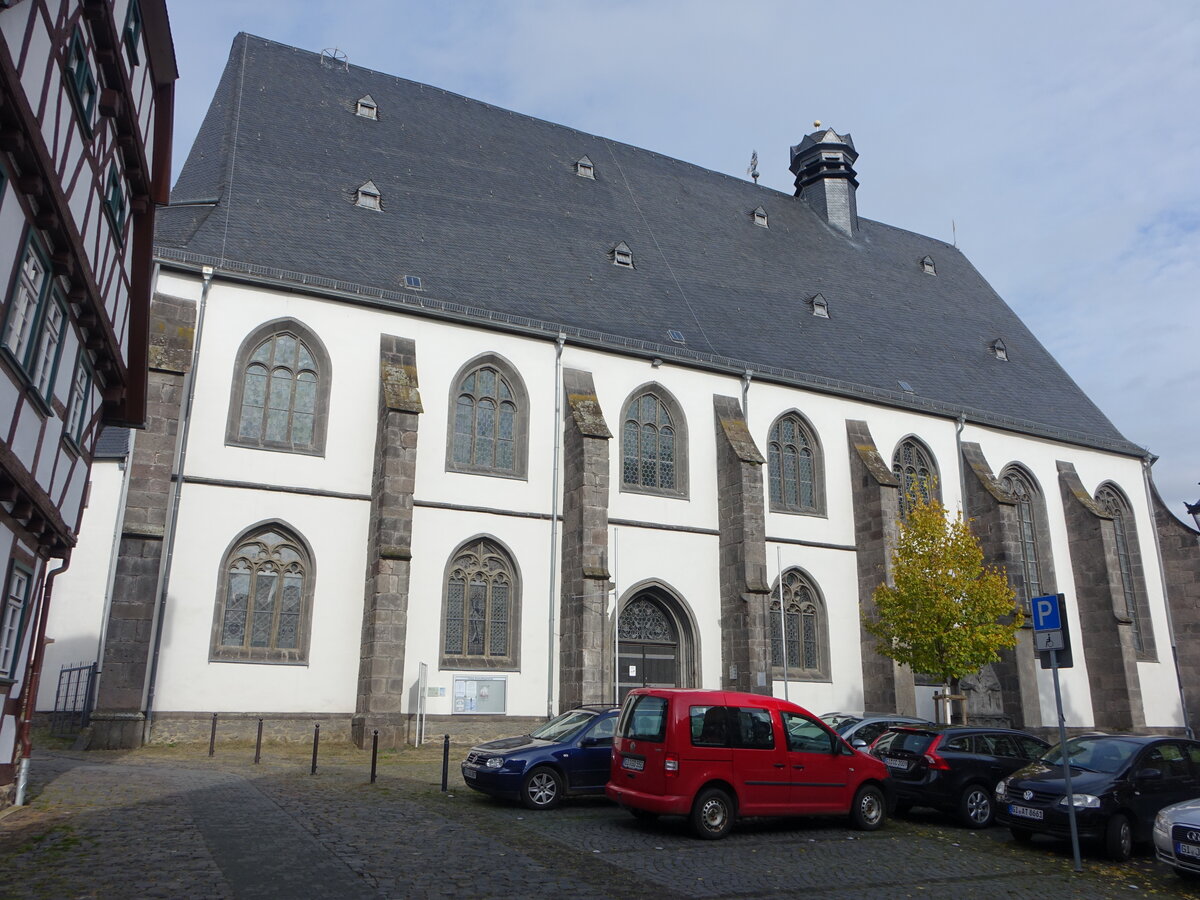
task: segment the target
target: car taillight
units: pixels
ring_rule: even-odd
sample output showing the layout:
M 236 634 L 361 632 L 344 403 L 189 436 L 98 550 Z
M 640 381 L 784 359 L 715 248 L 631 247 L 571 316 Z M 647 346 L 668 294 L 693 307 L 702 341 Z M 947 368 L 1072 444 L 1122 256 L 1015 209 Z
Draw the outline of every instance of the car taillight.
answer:
M 679 759 L 677 755 L 673 754 L 668 754 L 664 760 L 664 768 L 665 774 L 669 777 L 678 775 L 679 765 Z
M 929 769 L 945 771 L 950 769 L 949 764 L 935 751 L 940 741 L 940 736 L 937 736 L 924 755 L 924 757 Z

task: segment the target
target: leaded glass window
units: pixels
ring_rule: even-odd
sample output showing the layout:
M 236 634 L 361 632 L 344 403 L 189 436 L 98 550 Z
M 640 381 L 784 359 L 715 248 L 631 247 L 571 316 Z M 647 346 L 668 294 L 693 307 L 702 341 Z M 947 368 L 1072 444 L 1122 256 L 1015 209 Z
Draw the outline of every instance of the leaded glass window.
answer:
M 893 471 L 899 483 L 899 503 L 900 515 L 902 519 L 907 517 L 911 500 L 915 495 L 927 502 L 934 496 L 936 473 L 930 455 L 923 445 L 914 439 L 910 438 L 904 440 L 898 448 L 893 460 Z
M 672 491 L 677 490 L 676 467 L 676 430 L 666 404 L 653 392 L 646 392 L 634 398 L 626 407 L 622 435 L 622 451 L 623 483 L 628 486 L 637 486 Z
M 1042 596 L 1042 586 L 1037 537 L 1037 527 L 1034 489 L 1026 477 L 1016 470 L 1010 470 L 1002 475 L 1002 486 L 1015 500 L 1019 535 L 1022 572 L 1025 584 L 1023 599 L 1027 609 L 1031 598 Z
M 214 654 L 216 658 L 274 661 L 302 661 L 306 654 L 307 626 L 309 615 L 312 563 L 302 543 L 281 525 L 270 525 L 255 530 L 237 542 L 225 559 L 222 593 L 216 628 Z
M 514 567 L 507 553 L 496 542 L 480 538 L 460 549 L 452 561 L 447 578 L 443 638 L 443 656 L 453 658 L 460 665 L 508 663 L 514 656 L 514 627 L 516 619 L 516 600 Z
M 783 572 L 781 593 L 779 581 L 774 587 L 770 603 L 770 624 L 772 667 L 783 670 L 786 655 L 788 678 L 822 678 L 827 676 L 828 668 L 827 624 L 824 620 L 823 604 L 815 588 L 802 572 L 794 568 Z
M 510 379 L 495 366 L 485 365 L 468 372 L 459 383 L 455 401 L 451 459 L 455 468 L 513 473 L 517 472 L 520 405 Z
M 329 387 L 329 364 L 323 348 L 315 337 L 302 330 L 298 324 L 289 320 L 260 328 L 244 342 L 238 358 L 238 375 L 234 383 L 227 442 L 256 448 L 314 453 L 323 452 Z
M 670 618 L 661 605 L 653 600 L 644 596 L 633 599 L 622 612 L 619 621 L 619 641 L 630 641 L 673 644 L 677 642 L 676 629 Z
M 1139 654 L 1146 652 L 1145 641 L 1139 609 L 1131 559 L 1131 554 L 1129 534 L 1128 510 L 1123 500 L 1114 489 L 1106 486 L 1097 491 L 1096 501 L 1102 510 L 1112 519 L 1118 564 L 1126 611 L 1131 624 L 1132 637 L 1135 649 Z
M 820 512 L 819 462 L 816 445 L 802 419 L 797 414 L 787 414 L 775 422 L 770 431 L 768 443 L 768 473 L 771 509 L 779 511 L 807 513 Z

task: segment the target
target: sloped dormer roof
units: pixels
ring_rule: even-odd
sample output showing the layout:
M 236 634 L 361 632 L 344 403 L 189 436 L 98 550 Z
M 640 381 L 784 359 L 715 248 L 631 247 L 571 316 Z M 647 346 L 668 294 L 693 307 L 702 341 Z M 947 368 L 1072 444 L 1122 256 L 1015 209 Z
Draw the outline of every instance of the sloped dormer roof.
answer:
M 515 325 L 575 339 L 737 371 L 752 367 L 755 376 L 932 412 L 1131 453 L 1142 452 L 1124 439 L 958 250 L 938 240 L 863 218 L 853 239 L 832 229 L 803 200 L 645 150 L 512 112 L 417 83 L 352 66 L 342 71 L 320 66 L 318 55 L 243 34 L 237 37 L 218 89 L 173 193 L 173 201 L 219 197 L 216 206 L 163 209 L 156 239 L 163 259 L 224 261 L 231 271 L 247 264 L 395 291 L 407 272 L 423 273 L 426 312 L 444 302 L 513 317 Z M 388 216 L 363 216 L 343 199 L 346 184 L 359 184 L 365 171 L 392 202 Z M 346 104 L 368 93 L 390 112 L 375 128 L 347 128 Z M 820 293 L 839 298 L 835 322 L 797 314 L 796 299 Z M 613 234 L 640 248 L 636 279 L 609 262 Z M 573 171 L 582 144 L 595 162 L 622 176 L 583 184 Z M 1002 333 L 1015 361 L 1002 367 L 978 348 Z M 771 232 L 745 228 L 744 211 L 770 204 Z M 687 328 L 687 348 L 662 343 L 669 328 Z M 930 255 L 938 260 L 938 278 L 930 278 L 911 261 Z M 921 385 L 916 396 L 896 390 L 898 379 Z

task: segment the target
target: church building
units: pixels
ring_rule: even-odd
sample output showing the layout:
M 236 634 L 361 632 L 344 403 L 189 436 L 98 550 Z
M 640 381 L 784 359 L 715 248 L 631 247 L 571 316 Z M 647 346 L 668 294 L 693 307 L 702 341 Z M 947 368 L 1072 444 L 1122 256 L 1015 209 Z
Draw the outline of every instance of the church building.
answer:
M 1068 722 L 1079 728 L 1183 731 L 1196 649 L 1175 651 L 1173 615 L 1195 628 L 1196 533 L 1163 510 L 1150 482 L 1151 457 L 1112 425 L 955 246 L 859 216 L 854 140 L 821 126 L 790 148 L 795 195 L 322 55 L 241 34 L 156 232 L 147 429 L 135 432 L 120 500 L 110 588 L 94 616 L 103 639 L 92 747 L 205 737 L 215 712 L 223 733 L 301 738 L 313 731 L 393 744 L 416 740 L 418 727 L 459 740 L 513 733 L 575 704 L 616 702 L 635 685 L 676 685 L 784 694 L 811 710 L 932 712 L 933 685 L 876 653 L 860 622 L 888 568 L 908 488 L 930 491 L 971 520 L 990 564 L 1003 566 L 1019 600 L 1063 593 L 1074 642 L 1074 667 L 1062 673 Z M 969 681 L 972 715 L 1037 731 L 1055 725 L 1054 693 L 1025 627 L 1016 649 Z

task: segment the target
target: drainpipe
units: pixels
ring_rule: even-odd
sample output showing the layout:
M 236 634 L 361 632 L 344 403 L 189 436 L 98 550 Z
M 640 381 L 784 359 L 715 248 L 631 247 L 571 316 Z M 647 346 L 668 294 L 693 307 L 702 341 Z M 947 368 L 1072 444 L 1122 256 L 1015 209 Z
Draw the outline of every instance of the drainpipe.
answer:
M 172 475 L 172 491 L 168 502 L 167 527 L 164 536 L 164 556 L 160 565 L 154 621 L 154 638 L 147 682 L 142 743 L 147 742 L 151 734 L 156 684 L 177 526 L 179 507 L 195 391 L 206 306 L 214 272 L 213 266 L 204 266 L 202 270 L 203 286 L 199 303 L 190 369 L 185 377 L 187 389 L 180 414 L 179 432 Z
M 562 438 L 562 355 L 566 338 L 565 334 L 559 333 L 556 342 L 555 372 L 554 381 L 555 397 L 553 462 L 552 467 L 552 511 L 550 537 L 550 564 L 548 595 L 547 702 L 547 717 L 552 718 L 554 714 L 554 681 L 556 648 L 555 643 L 556 626 L 555 615 L 555 591 L 558 557 L 558 526 L 560 447 Z
M 960 507 L 962 511 L 964 521 L 969 521 L 969 514 L 967 508 L 967 499 L 966 476 L 962 453 L 962 435 L 966 423 L 965 414 L 960 412 L 956 425 L 956 444 L 957 458 L 956 462 L 960 477 Z
M 749 415 L 748 404 L 750 383 L 754 374 L 752 369 L 746 369 L 742 377 L 742 408 L 744 420 L 749 424 Z
M 22 688 L 22 713 L 18 725 L 18 740 L 20 748 L 20 758 L 17 774 L 14 806 L 24 806 L 32 748 L 31 724 L 36 705 L 36 698 L 44 659 L 45 643 L 49 607 L 55 578 L 69 567 L 72 551 L 68 550 L 59 567 L 49 572 L 44 576 L 38 613 L 38 624 L 30 651 L 26 675 Z
M 1150 467 L 1155 459 L 1149 452 L 1142 460 L 1143 476 L 1147 501 L 1150 505 L 1152 532 L 1158 565 L 1171 645 L 1171 649 L 1181 706 L 1184 727 L 1188 738 L 1194 739 L 1195 736 L 1191 725 L 1180 666 L 1171 606 L 1167 592 L 1167 577 L 1156 525 L 1150 476 Z

